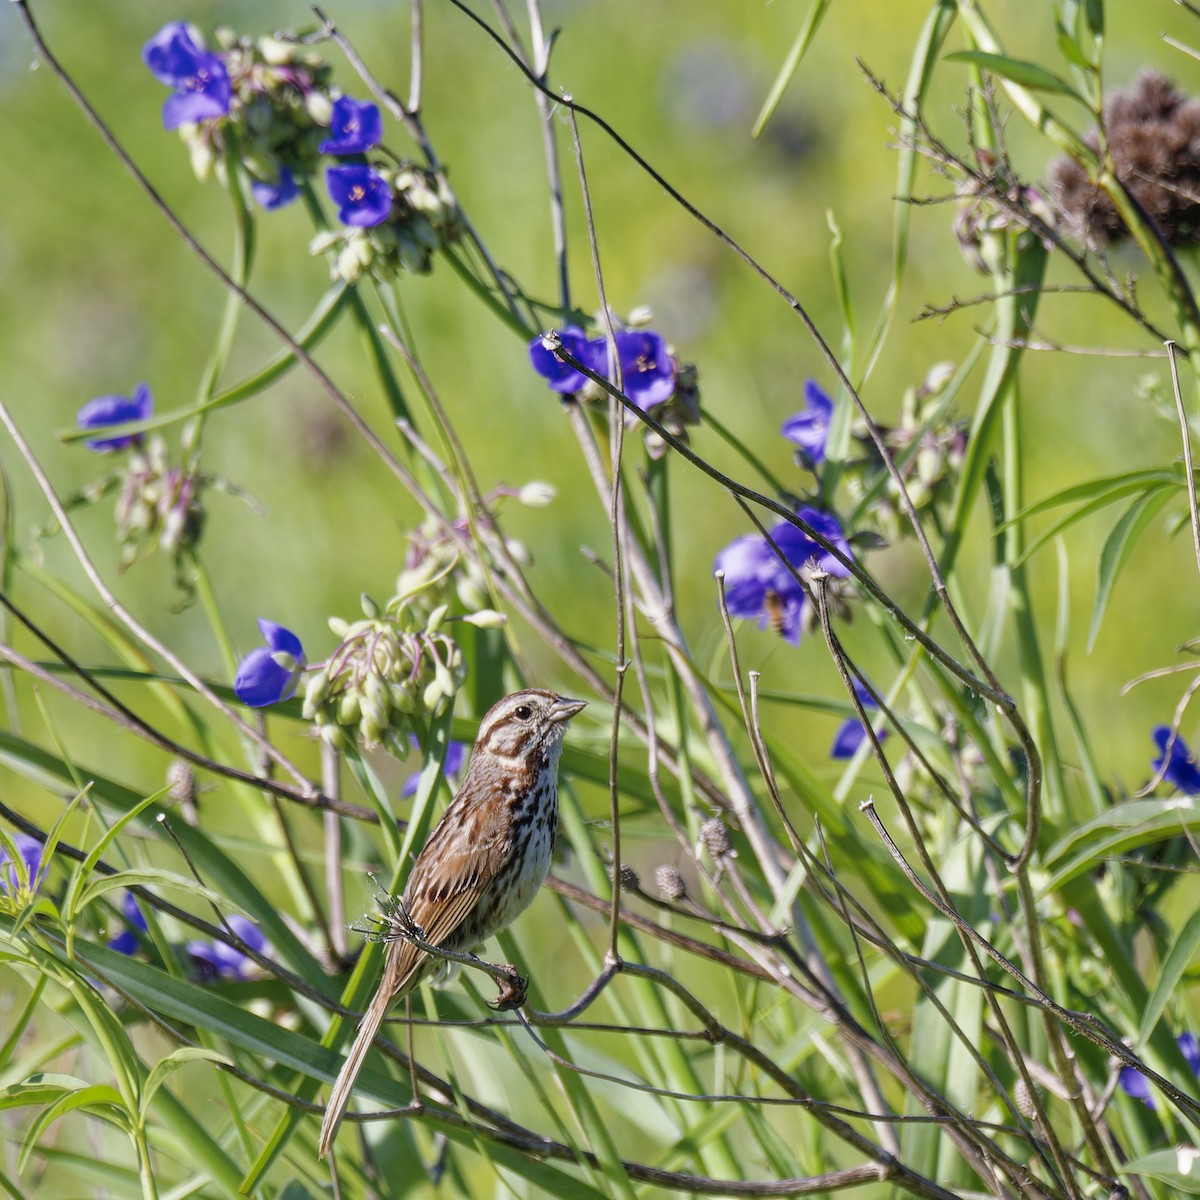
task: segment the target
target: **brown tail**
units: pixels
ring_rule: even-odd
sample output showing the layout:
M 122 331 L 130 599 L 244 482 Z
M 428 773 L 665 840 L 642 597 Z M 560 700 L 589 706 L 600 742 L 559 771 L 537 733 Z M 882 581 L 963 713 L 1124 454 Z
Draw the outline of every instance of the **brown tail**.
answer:
M 419 975 L 426 956 L 417 951 L 417 961 L 411 963 L 413 947 L 395 942 L 389 949 L 388 959 L 377 992 L 363 1016 L 356 1036 L 330 1094 L 319 1136 L 319 1157 L 324 1157 L 329 1151 L 336 1136 L 358 1075 L 376 1035 L 394 999 L 410 990 Z

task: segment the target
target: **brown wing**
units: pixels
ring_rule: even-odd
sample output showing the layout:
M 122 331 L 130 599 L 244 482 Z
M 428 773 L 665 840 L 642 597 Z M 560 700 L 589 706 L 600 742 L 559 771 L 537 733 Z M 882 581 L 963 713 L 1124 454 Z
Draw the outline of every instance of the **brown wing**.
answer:
M 468 921 L 488 886 L 503 864 L 507 847 L 504 832 L 508 821 L 502 816 L 503 800 L 489 795 L 486 800 L 476 796 L 469 805 L 458 799 L 447 809 L 416 860 L 405 895 L 410 918 L 424 931 L 424 940 L 432 945 L 454 944 L 454 934 Z M 409 942 L 394 942 L 391 964 L 393 995 L 398 993 L 418 977 L 427 956 Z

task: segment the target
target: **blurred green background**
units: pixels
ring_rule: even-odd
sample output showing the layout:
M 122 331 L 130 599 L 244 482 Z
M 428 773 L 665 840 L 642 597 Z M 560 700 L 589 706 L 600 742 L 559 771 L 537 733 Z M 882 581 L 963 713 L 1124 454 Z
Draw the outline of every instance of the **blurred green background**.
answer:
M 748 133 L 807 5 L 691 0 L 686 4 L 548 2 L 547 24 L 561 26 L 551 80 L 605 116 L 680 189 L 800 297 L 835 348 L 843 337 L 829 263 L 829 213 L 840 227 L 861 344 L 873 325 L 888 281 L 895 184 L 894 115 L 863 79 L 856 57 L 898 89 L 929 4 L 900 0 L 834 4 L 782 105 L 760 141 Z M 96 477 L 105 464 L 54 437 L 90 397 L 149 383 L 161 411 L 191 402 L 216 334 L 224 293 L 162 220 L 36 56 L 13 6 L 0 7 L 0 387 L 63 495 Z M 359 592 L 389 595 L 415 514 L 386 473 L 299 371 L 258 400 L 216 416 L 206 434 L 206 467 L 254 493 L 267 511 L 255 517 L 236 499 L 213 494 L 205 546 L 220 605 L 242 652 L 258 642 L 254 619 L 266 615 L 299 631 L 314 660 L 331 644 L 326 615 L 355 613 Z M 618 313 L 646 303 L 682 358 L 699 364 L 704 403 L 796 488 L 805 485 L 777 428 L 800 404 L 804 378 L 833 382 L 802 326 L 773 294 L 594 129 L 583 129 L 609 298 Z M 532 549 L 534 584 L 569 631 L 588 643 L 611 644 L 612 606 L 607 584 L 580 564 L 581 545 L 608 555 L 607 516 L 580 481 L 579 456 L 556 402 L 529 370 L 524 347 L 441 267 L 400 285 L 419 351 L 472 456 L 482 486 L 549 479 L 562 494 L 551 510 L 509 510 L 509 529 Z M 425 122 L 458 196 L 499 263 L 535 295 L 555 298 L 548 206 L 536 105 L 522 77 L 460 12 L 435 0 L 426 10 Z M 1176 646 L 1196 632 L 1194 565 L 1186 536 L 1167 541 L 1159 519 L 1132 558 L 1092 655 L 1084 652 L 1098 550 L 1116 511 L 1079 526 L 1070 540 L 1070 679 L 1110 780 L 1134 789 L 1148 777 L 1149 726 L 1168 719 L 1181 685 L 1169 678 L 1119 698 L 1120 687 L 1139 672 L 1175 661 Z M 229 204 L 218 185 L 197 186 L 179 140 L 159 125 L 165 91 L 139 63 L 141 44 L 169 19 L 257 32 L 312 24 L 304 4 L 49 3 L 32 5 L 53 48 L 164 196 L 220 260 L 229 259 Z M 1178 454 L 1178 433 L 1136 389 L 1144 375 L 1167 379 L 1163 360 L 1028 354 L 1023 368 L 1028 499 L 1094 476 L 1169 464 Z M 882 421 L 895 416 L 902 393 L 940 360 L 962 361 L 987 316 L 983 307 L 912 325 L 922 305 L 977 295 L 989 286 L 962 261 L 951 228 L 953 204 L 914 210 L 910 262 L 895 324 L 863 399 Z M 680 618 L 702 665 L 723 653 L 710 570 L 714 553 L 746 527 L 734 504 L 692 472 L 674 469 Z M 132 610 L 203 674 L 221 677 L 221 659 L 199 608 L 176 612 L 168 564 L 155 558 L 118 577 L 107 501 L 78 520 L 100 566 Z M 311 230 L 300 207 L 261 216 L 253 293 L 294 329 L 327 286 L 326 266 L 306 252 Z M 1127 83 L 1144 64 L 1158 64 L 1193 91 L 1197 64 L 1159 40 L 1162 29 L 1195 42 L 1196 24 L 1171 0 L 1108 3 L 1108 86 Z M 357 2 L 328 10 L 386 84 L 407 91 L 408 6 Z M 1111 307 L 1092 297 L 1046 297 L 1038 328 L 1061 343 L 1155 349 Z M 819 638 L 793 649 L 767 635 L 748 634 L 744 653 L 772 687 L 840 695 Z M 319 359 L 385 435 L 386 409 L 352 332 L 343 330 L 320 348 Z M 1011 54 L 1052 59 L 1051 7 L 1020 1 L 989 6 Z M 55 601 L 20 579 L 17 593 L 75 655 L 92 662 L 109 653 Z M 967 69 L 946 65 L 928 108 L 938 134 L 961 148 Z M 923 603 L 928 579 L 908 544 L 869 561 L 913 612 Z M 596 300 L 563 124 L 575 304 L 589 310 Z M 11 446 L 0 442 L 22 544 L 48 514 Z M 270 335 L 244 315 L 228 382 L 276 352 Z M 1046 180 L 1049 149 L 1014 120 L 1013 156 L 1024 179 Z M 103 726 L 74 722 L 70 749 L 80 762 L 102 764 L 114 743 Z M 1032 563 L 1047 649 L 1057 600 L 1052 550 Z M 123 744 L 114 776 L 154 787 L 160 756 Z M 793 734 L 822 770 L 833 718 L 801 716 Z M 978 522 L 969 605 L 979 617 L 988 588 L 989 532 Z M 61 537 L 40 543 L 49 569 L 82 586 L 81 575 Z M 736 474 L 741 465 L 709 431 L 694 434 L 702 454 Z M 526 636 L 525 648 L 563 688 L 572 686 Z M 1117 274 L 1143 270 L 1136 252 L 1115 252 Z M 916 191 L 944 194 L 948 184 L 922 169 Z M 862 622 L 848 633 L 852 650 L 874 642 Z M 359 80 L 339 61 L 340 86 L 362 96 Z M 387 143 L 407 154 L 403 131 L 389 127 Z M 32 710 L 22 715 L 34 740 L 45 736 Z M 964 393 L 967 415 L 979 372 Z

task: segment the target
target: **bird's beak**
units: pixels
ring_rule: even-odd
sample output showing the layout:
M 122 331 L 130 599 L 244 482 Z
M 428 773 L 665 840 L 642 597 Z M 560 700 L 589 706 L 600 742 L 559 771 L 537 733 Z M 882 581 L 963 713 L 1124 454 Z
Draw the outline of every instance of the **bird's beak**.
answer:
M 557 696 L 551 706 L 547 715 L 547 719 L 552 722 L 566 722 L 586 707 L 587 701 L 578 700 Z

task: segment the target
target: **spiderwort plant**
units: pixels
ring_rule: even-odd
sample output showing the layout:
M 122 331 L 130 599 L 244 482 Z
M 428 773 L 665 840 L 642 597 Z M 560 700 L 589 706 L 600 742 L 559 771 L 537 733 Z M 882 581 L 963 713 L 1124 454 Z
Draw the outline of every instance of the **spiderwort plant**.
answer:
M 289 698 L 294 694 L 307 663 L 303 647 L 298 637 L 291 631 L 266 619 L 259 619 L 258 626 L 266 644 L 253 650 L 240 661 L 235 677 L 234 690 L 241 701 L 252 707 L 265 707 Z
M 348 96 L 340 96 L 333 104 L 329 127 L 330 137 L 320 143 L 321 153 L 333 156 L 346 156 L 364 154 L 379 144 L 383 135 L 382 117 L 379 109 L 374 103 L 357 101 Z
M 852 757 L 866 738 L 866 729 L 856 715 L 848 718 L 838 729 L 830 749 L 830 757 L 835 760 L 846 760 Z M 854 680 L 854 692 L 866 710 L 878 710 L 878 705 L 868 689 L 860 681 Z M 887 730 L 878 730 L 877 737 L 881 741 L 887 737 Z
M 1156 776 L 1161 772 L 1163 780 L 1185 795 L 1200 795 L 1200 769 L 1182 737 L 1176 733 L 1173 739 L 1171 727 L 1158 725 L 1151 734 L 1160 752 L 1151 764 Z
M 147 920 L 133 892 L 127 890 L 122 897 L 121 912 L 126 926 L 108 941 L 108 947 L 116 952 L 129 956 L 135 954 L 139 947 L 138 932 L 146 932 L 148 928 Z
M 799 465 L 814 470 L 825 462 L 826 448 L 834 401 L 810 378 L 804 388 L 806 407 L 786 420 L 780 429 L 781 435 L 797 446 L 796 458 Z
M 1138 1069 L 1125 1065 L 1120 1071 L 1118 1081 L 1121 1090 L 1134 1099 L 1141 1100 L 1147 1107 L 1154 1108 L 1155 1102 L 1151 1092 L 1149 1080 Z M 1193 1074 L 1200 1078 L 1200 1042 L 1190 1031 L 1177 1035 L 1176 1039 L 1178 1046 Z
M 171 130 L 185 124 L 194 124 L 227 116 L 231 107 L 232 91 L 228 70 L 222 57 L 206 50 L 196 31 L 185 22 L 177 21 L 164 26 L 143 48 L 142 59 L 157 80 L 176 90 L 165 103 L 162 115 L 164 128 Z
M 768 531 L 784 560 L 761 534 L 750 534 L 737 538 L 716 556 L 713 572 L 724 571 L 726 604 L 731 617 L 757 620 L 761 629 L 771 628 L 794 646 L 799 642 L 807 597 L 789 566 L 797 571 L 811 564 L 834 577 L 848 578 L 849 568 L 790 523 L 781 522 Z M 806 506 L 797 510 L 797 516 L 849 558 L 853 556 L 840 524 L 834 515 Z
M 196 939 L 187 942 L 184 948 L 201 982 L 220 980 L 239 982 L 247 979 L 256 966 L 253 960 L 240 951 L 219 940 Z M 268 945 L 266 937 L 258 927 L 241 915 L 233 914 L 227 918 L 229 926 L 233 933 L 255 953 L 264 954 Z
M 443 770 L 445 778 L 452 783 L 465 766 L 471 747 L 463 742 L 451 741 L 447 747 Z M 416 794 L 420 779 L 420 770 L 411 773 L 405 780 L 401 788 L 401 797 L 410 798 Z M 410 741 L 414 748 L 419 748 L 416 736 L 410 735 Z
M 363 165 L 341 165 L 327 168 L 326 181 L 330 197 L 338 209 L 338 219 L 345 225 L 363 228 L 379 225 L 387 219 L 392 209 L 392 193 L 387 180 L 377 171 Z
M 32 897 L 45 874 L 44 845 L 37 839 L 22 833 L 16 833 L 12 839 L 20 864 L 11 858 L 7 849 L 0 843 L 0 897 L 6 896 L 19 904 Z
M 132 396 L 106 395 L 93 398 L 79 410 L 76 419 L 77 427 L 82 430 L 100 430 L 134 421 L 146 420 L 153 414 L 153 397 L 146 383 L 139 383 L 134 390 Z M 142 444 L 142 436 L 139 432 L 90 438 L 84 441 L 88 448 L 100 452 L 107 452 Z

